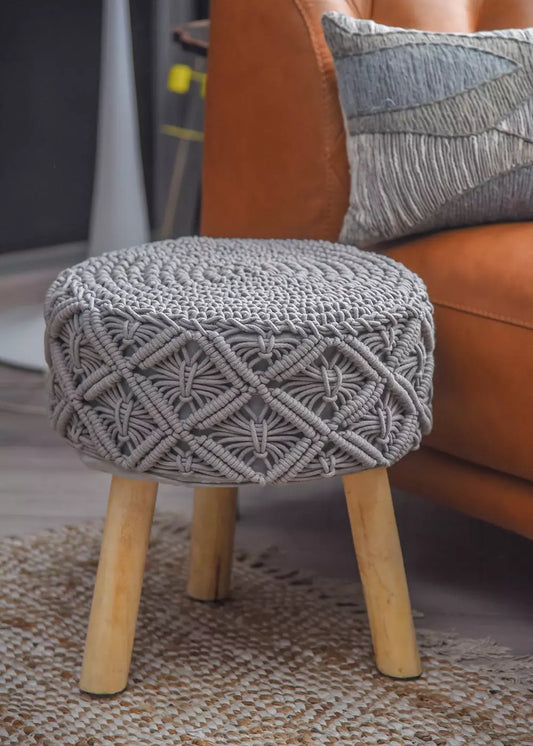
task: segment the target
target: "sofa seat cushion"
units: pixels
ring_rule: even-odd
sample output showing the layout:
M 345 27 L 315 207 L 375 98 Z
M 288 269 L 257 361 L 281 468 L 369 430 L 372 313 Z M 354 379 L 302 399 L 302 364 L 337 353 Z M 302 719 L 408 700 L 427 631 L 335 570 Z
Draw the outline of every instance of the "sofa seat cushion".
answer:
M 434 430 L 427 443 L 440 451 L 524 478 L 533 480 L 533 460 L 531 456 L 533 441 L 533 294 L 533 223 L 514 223 L 447 231 L 407 241 L 387 250 L 387 254 L 405 264 L 423 278 L 435 307 L 437 338 L 434 411 Z

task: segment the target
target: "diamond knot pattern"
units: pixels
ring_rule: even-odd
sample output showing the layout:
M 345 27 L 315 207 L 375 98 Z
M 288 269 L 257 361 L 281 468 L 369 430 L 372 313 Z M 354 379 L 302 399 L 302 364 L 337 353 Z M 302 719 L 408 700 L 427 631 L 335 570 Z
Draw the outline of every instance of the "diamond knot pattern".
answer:
M 421 279 L 388 257 L 321 241 L 186 238 L 141 246 L 94 258 L 62 272 L 49 290 L 45 304 L 47 354 L 50 367 L 49 403 L 52 426 L 87 459 L 105 469 L 150 474 L 159 479 L 210 484 L 272 483 L 307 480 L 392 464 L 420 444 L 421 436 L 430 430 L 434 338 L 432 308 Z

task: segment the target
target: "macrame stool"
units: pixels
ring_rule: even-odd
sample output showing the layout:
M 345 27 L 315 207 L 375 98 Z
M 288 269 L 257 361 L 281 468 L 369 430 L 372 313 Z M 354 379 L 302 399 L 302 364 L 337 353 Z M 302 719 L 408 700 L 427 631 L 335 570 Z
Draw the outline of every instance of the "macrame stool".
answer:
M 421 673 L 401 552 L 386 469 L 420 444 L 421 436 L 430 430 L 434 338 L 432 308 L 419 277 L 388 257 L 321 241 L 190 238 L 144 245 L 93 258 L 61 273 L 46 297 L 46 352 L 50 368 L 49 399 L 51 425 L 78 451 L 89 466 L 113 473 L 80 686 L 86 693 L 113 694 L 126 688 L 148 542 L 158 482 L 186 482 L 196 486 L 191 546 L 188 594 L 203 601 L 223 600 L 229 593 L 237 492 L 238 485 L 285 483 L 343 475 L 348 509 L 379 671 L 396 678 L 411 678 Z

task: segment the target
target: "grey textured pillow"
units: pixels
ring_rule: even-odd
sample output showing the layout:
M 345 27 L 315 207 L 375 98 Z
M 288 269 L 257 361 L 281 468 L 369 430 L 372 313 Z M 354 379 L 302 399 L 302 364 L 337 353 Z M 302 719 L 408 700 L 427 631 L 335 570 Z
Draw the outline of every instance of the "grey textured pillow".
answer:
M 482 223 L 532 219 L 533 215 L 533 29 L 501 30 L 471 34 L 426 32 L 388 27 L 365 20 L 357 20 L 339 13 L 327 13 L 322 17 L 325 36 L 334 58 L 342 107 L 345 115 L 351 176 L 350 202 L 340 240 L 364 246 L 416 233 Z

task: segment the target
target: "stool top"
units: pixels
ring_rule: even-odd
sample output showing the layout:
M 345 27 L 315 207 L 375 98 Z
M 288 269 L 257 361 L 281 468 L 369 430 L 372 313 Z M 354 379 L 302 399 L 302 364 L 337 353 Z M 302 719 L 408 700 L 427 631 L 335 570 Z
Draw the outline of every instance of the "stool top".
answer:
M 221 239 L 191 237 L 141 246 L 95 257 L 61 273 L 46 296 L 46 353 L 50 365 L 49 402 L 52 426 L 93 465 L 122 474 L 138 474 L 198 484 L 262 484 L 296 481 L 390 465 L 418 446 L 422 433 L 430 430 L 433 333 L 432 309 L 422 280 L 406 268 L 387 257 L 320 241 Z
M 390 322 L 393 316 L 403 318 L 414 310 L 422 314 L 429 304 L 423 281 L 404 266 L 385 256 L 359 250 L 354 247 L 322 241 L 297 240 L 225 239 L 201 237 L 187 237 L 143 245 L 92 258 L 62 272 L 49 290 L 47 298 L 47 317 L 61 303 L 78 302 L 81 308 L 95 308 L 105 312 L 123 308 L 134 315 L 161 317 L 187 323 L 218 326 L 222 322 L 248 325 L 253 324 L 277 331 L 328 327 L 348 324 L 352 330 L 360 324 Z

